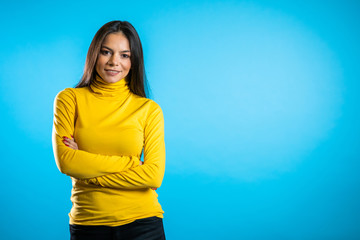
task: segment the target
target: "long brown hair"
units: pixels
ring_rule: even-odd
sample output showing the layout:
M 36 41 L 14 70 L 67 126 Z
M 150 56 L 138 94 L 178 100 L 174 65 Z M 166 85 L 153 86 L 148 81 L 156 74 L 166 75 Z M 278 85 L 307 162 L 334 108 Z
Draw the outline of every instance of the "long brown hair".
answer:
M 76 88 L 85 87 L 90 85 L 95 78 L 97 73 L 95 69 L 98 56 L 103 42 L 108 34 L 112 33 L 116 33 L 120 32 L 124 34 L 128 40 L 130 45 L 131 57 L 131 69 L 126 77 L 126 81 L 128 85 L 131 92 L 142 97 L 147 97 L 149 91 L 145 71 L 143 54 L 142 45 L 138 34 L 133 26 L 129 22 L 125 21 L 111 21 L 102 26 L 97 32 L 94 37 L 89 47 L 86 59 L 83 76 L 80 81 L 76 86 Z

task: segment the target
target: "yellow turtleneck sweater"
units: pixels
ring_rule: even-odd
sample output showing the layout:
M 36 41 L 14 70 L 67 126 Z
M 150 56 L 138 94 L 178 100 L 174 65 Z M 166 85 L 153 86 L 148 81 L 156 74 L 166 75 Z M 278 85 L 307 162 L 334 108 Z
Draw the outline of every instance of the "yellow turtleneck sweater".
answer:
M 164 124 L 162 110 L 155 102 L 149 99 L 140 97 L 130 92 L 125 79 L 115 83 L 108 83 L 98 77 L 89 87 L 77 88 L 68 88 L 58 93 L 54 103 L 54 122 L 52 138 L 55 159 L 58 167 L 61 172 L 70 176 L 73 184 L 71 200 L 73 204 L 70 214 L 70 224 L 120 226 L 131 222 L 137 219 L 154 216 L 163 217 L 163 211 L 157 199 L 157 193 L 151 189 L 160 187 L 164 175 L 165 163 Z M 62 141 L 63 136 L 70 138 L 72 134 L 80 150 L 74 150 L 66 146 Z M 144 164 L 139 166 L 142 149 L 144 156 Z

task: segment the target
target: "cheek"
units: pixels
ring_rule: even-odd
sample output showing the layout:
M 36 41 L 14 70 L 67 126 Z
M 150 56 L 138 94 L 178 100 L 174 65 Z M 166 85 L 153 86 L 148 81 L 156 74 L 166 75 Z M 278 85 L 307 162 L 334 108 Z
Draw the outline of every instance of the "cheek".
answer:
M 131 66 L 131 62 L 129 59 L 125 64 L 126 69 L 129 70 L 130 70 Z
M 95 65 L 95 68 L 98 72 L 100 68 L 99 66 L 99 62 L 97 61 Z
M 106 58 L 100 55 L 99 56 L 97 59 L 96 64 L 97 68 L 98 67 L 104 66 L 106 61 Z
M 95 67 L 98 72 L 100 70 L 102 65 L 101 58 L 99 57 L 96 62 Z

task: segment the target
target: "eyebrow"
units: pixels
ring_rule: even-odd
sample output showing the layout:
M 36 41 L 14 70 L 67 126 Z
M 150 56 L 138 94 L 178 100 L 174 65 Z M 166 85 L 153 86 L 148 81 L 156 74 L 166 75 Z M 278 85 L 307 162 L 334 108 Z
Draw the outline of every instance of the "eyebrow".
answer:
M 113 52 L 114 52 L 113 49 L 112 49 L 108 47 L 103 45 L 102 48 L 105 48 Z M 122 52 L 120 53 L 130 52 L 130 50 L 124 50 L 119 52 Z

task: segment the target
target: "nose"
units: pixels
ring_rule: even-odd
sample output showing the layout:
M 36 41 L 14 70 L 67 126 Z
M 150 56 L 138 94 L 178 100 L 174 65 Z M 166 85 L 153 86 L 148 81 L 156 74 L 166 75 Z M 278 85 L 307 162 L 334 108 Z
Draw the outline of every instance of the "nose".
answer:
M 119 56 L 118 58 L 116 54 L 113 54 L 110 58 L 108 62 L 109 65 L 111 66 L 115 66 L 119 65 L 119 59 L 120 61 Z

